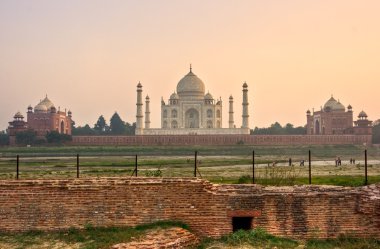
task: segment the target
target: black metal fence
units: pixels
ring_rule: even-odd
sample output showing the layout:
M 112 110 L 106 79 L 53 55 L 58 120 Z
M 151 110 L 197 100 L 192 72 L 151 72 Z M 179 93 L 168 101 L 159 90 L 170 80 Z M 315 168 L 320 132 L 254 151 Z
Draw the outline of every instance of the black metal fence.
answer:
M 124 157 L 129 159 L 124 165 L 118 165 L 126 168 L 125 172 L 130 172 L 130 177 L 134 177 L 141 176 L 139 173 L 139 157 L 136 153 L 136 155 L 129 155 Z M 66 156 L 56 160 L 63 160 L 65 164 L 71 167 L 75 167 L 76 174 L 76 178 L 80 178 L 81 174 L 82 167 L 92 167 L 86 163 L 86 165 L 81 165 L 81 159 L 79 154 L 74 155 L 76 156 L 68 157 Z M 202 177 L 202 167 L 200 167 L 201 161 L 199 160 L 199 156 L 198 151 L 195 151 L 193 155 L 194 159 L 187 158 L 187 163 L 185 166 L 188 170 L 191 166 L 191 162 L 193 162 L 193 177 Z M 16 155 L 15 167 L 16 179 L 20 179 L 21 177 L 20 172 L 23 172 L 23 162 L 24 163 L 28 162 L 26 156 L 25 159 L 19 155 Z M 251 183 L 254 184 L 257 182 L 257 168 L 260 167 L 256 161 L 255 156 L 255 152 L 253 149 L 252 153 L 251 164 L 252 169 L 251 174 Z M 368 178 L 368 161 L 367 150 L 363 151 L 364 164 L 364 168 L 362 174 L 363 180 L 363 184 L 366 185 L 369 183 Z M 312 174 L 312 153 L 310 149 L 308 152 L 308 183 L 311 184 L 313 183 Z M 335 161 L 335 166 L 341 165 L 341 159 L 337 158 Z M 287 165 L 292 166 L 294 161 L 290 156 Z M 299 160 L 300 167 L 305 166 L 305 160 Z M 275 161 L 271 166 L 269 162 L 267 167 L 273 166 L 277 166 Z M 161 176 L 158 168 L 158 175 L 150 175 L 153 176 Z M 350 165 L 356 160 L 350 159 Z M 111 167 L 115 164 L 109 164 Z M 60 165 L 56 165 L 57 168 Z M 0 171 L 1 173 L 1 166 Z

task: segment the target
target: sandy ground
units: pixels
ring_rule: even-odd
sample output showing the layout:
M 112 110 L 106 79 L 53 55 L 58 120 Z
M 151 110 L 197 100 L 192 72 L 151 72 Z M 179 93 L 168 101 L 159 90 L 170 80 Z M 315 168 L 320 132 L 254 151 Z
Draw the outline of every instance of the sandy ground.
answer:
M 32 245 L 24 247 L 22 247 L 22 248 L 29 249 L 80 249 L 82 245 L 78 244 L 69 244 L 59 241 L 44 241 L 46 242 L 41 242 L 41 244 Z M 20 245 L 16 244 L 18 243 L 4 242 L 0 242 L 0 249 L 17 249 L 21 248 Z

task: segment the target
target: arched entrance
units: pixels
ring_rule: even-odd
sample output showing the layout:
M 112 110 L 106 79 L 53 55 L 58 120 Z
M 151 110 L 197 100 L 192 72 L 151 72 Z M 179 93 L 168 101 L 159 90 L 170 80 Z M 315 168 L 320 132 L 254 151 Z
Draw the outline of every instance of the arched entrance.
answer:
M 61 121 L 60 130 L 61 130 L 60 133 L 63 134 L 64 134 L 64 129 L 65 131 L 64 127 L 65 129 L 64 125 L 64 121 Z
M 316 120 L 315 125 L 315 134 L 318 135 L 320 134 L 320 125 L 319 120 Z
M 192 108 L 188 110 L 187 110 L 185 114 L 185 128 L 199 128 L 199 113 L 196 109 Z

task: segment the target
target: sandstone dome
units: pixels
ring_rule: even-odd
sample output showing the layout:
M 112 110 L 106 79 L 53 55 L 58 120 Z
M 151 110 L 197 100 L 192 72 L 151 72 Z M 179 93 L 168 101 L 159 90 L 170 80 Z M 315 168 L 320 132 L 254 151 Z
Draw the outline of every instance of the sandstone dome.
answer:
M 14 119 L 22 119 L 25 117 L 19 112 L 18 112 L 14 115 Z
M 203 98 L 205 94 L 205 85 L 200 78 L 198 78 L 192 71 L 190 67 L 190 72 L 186 75 L 178 82 L 177 87 L 177 92 L 180 97 L 198 97 Z
M 358 116 L 360 118 L 367 118 L 368 117 L 366 113 L 363 111 L 361 111 Z

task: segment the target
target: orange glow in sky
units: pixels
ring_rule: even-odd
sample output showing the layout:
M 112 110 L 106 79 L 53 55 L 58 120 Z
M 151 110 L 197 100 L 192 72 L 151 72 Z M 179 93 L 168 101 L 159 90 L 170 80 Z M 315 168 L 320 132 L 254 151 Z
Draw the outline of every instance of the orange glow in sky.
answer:
M 318 110 L 332 95 L 345 105 L 352 104 L 355 117 L 362 110 L 366 111 L 372 121 L 380 118 L 380 0 L 359 1 L 355 0 L 308 1 L 300 0 L 283 1 L 273 0 L 258 1 L 250 0 L 232 1 L 228 0 L 156 1 L 152 0 L 110 1 L 83 0 L 51 1 L 46 0 L 26 1 L 2 0 L 0 4 L 0 130 L 5 129 L 17 110 L 25 114 L 28 104 L 35 106 L 46 93 L 57 107 L 71 109 L 77 125 L 93 125 L 102 113 L 108 120 L 116 110 L 125 121 L 134 122 L 136 113 L 136 84 L 141 80 L 144 95 L 150 95 L 152 127 L 160 127 L 160 105 L 161 95 L 166 101 L 175 89 L 178 82 L 188 71 L 190 62 L 196 75 L 201 78 L 212 95 L 223 100 L 223 126 L 228 127 L 228 97 L 232 94 L 235 101 L 235 121 L 237 126 L 241 125 L 242 84 L 245 80 L 249 86 L 250 128 L 268 126 L 276 121 L 301 125 L 306 124 L 306 110 L 314 108 Z

